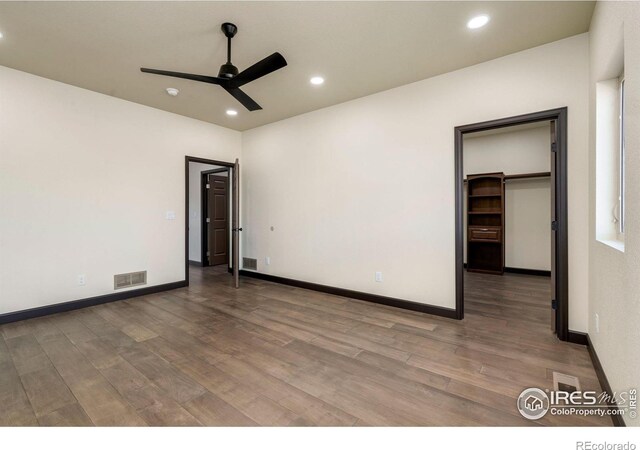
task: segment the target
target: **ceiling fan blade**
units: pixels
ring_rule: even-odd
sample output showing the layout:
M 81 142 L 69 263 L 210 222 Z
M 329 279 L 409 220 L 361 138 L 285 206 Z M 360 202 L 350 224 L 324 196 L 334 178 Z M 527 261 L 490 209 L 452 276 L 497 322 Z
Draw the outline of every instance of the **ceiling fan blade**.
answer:
M 226 79 L 216 77 L 201 75 L 177 72 L 167 71 L 154 69 L 144 68 L 140 68 L 141 72 L 161 75 L 180 78 L 197 81 L 213 84 L 222 85 L 229 81 Z
M 232 84 L 237 87 L 241 86 L 264 76 L 281 68 L 285 67 L 287 63 L 283 56 L 280 53 L 276 52 L 251 66 L 240 73 L 232 79 Z
M 245 93 L 241 89 L 234 87 L 227 87 L 223 86 L 223 88 L 244 106 L 250 111 L 260 110 L 263 108 L 259 105 Z

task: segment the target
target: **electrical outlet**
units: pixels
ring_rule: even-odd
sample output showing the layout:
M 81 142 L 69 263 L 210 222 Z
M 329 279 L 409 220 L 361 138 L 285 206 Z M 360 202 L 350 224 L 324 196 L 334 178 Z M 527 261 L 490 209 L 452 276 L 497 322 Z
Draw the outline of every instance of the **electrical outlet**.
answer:
M 375 281 L 378 282 L 382 282 L 383 280 L 382 276 L 382 272 L 375 272 Z
M 595 317 L 595 325 L 596 333 L 599 333 L 600 331 L 600 323 L 599 316 L 596 312 Z
M 86 285 L 86 276 L 83 274 L 79 275 L 78 274 L 77 281 L 78 286 L 82 286 Z
M 265 263 L 266 265 L 270 265 L 270 258 L 268 255 L 265 259 Z
M 174 220 L 176 219 L 176 215 L 175 211 L 166 211 L 165 214 L 165 219 L 168 220 Z

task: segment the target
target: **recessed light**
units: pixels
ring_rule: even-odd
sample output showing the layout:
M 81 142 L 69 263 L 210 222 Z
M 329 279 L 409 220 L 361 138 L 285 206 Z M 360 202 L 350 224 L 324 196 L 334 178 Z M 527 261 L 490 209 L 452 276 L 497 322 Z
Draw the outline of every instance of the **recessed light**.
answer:
M 320 76 L 315 76 L 310 79 L 310 83 L 314 85 L 320 85 L 324 83 L 324 78 Z
M 227 115 L 230 116 L 237 116 L 238 114 L 238 112 L 236 110 L 232 109 L 227 109 L 226 112 Z
M 179 94 L 179 90 L 175 88 L 166 88 L 166 90 L 167 94 L 174 97 L 178 95 Z
M 486 25 L 489 21 L 489 16 L 487 15 L 481 15 L 474 17 L 468 21 L 467 26 L 467 27 L 471 29 L 475 29 L 480 28 Z

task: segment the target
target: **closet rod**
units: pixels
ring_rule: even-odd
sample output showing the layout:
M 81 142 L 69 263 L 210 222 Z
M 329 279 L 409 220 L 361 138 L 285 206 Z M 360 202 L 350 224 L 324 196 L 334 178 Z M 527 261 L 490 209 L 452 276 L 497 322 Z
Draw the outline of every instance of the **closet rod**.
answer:
M 540 172 L 536 173 L 525 173 L 521 174 L 505 175 L 504 179 L 507 180 L 515 179 L 519 179 L 538 178 L 549 177 L 551 176 L 551 172 Z
M 550 177 L 552 173 L 548 172 L 538 172 L 534 173 L 526 173 L 509 175 L 505 175 L 504 178 L 505 181 L 509 180 L 520 179 L 539 178 Z M 464 183 L 468 182 L 465 178 Z

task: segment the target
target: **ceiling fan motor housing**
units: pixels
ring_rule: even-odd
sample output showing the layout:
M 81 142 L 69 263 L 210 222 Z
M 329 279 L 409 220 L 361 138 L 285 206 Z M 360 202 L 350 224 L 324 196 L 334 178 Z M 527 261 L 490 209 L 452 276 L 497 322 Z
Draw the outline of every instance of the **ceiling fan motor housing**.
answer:
M 230 63 L 224 63 L 220 68 L 218 76 L 222 78 L 232 78 L 236 76 L 239 72 L 237 67 Z

